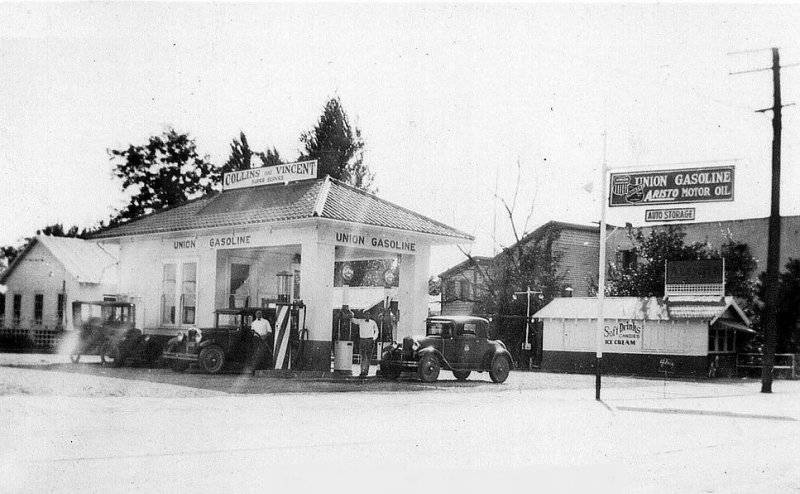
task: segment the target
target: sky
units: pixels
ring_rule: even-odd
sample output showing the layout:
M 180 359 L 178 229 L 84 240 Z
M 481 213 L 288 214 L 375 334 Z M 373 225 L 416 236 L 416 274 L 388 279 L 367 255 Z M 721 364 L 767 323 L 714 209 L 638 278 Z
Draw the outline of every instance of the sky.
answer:
M 770 66 L 769 50 L 728 56 L 728 52 L 780 46 L 783 64 L 800 62 L 800 8 L 794 6 L 647 4 L 525 4 L 521 5 L 411 4 L 57 3 L 0 4 L 0 245 L 16 243 L 54 221 L 89 227 L 126 204 L 120 183 L 113 177 L 107 150 L 140 143 L 170 127 L 191 134 L 201 152 L 220 165 L 228 158 L 230 140 L 244 130 L 253 148 L 276 147 L 285 160 L 298 157 L 300 133 L 313 127 L 327 99 L 337 95 L 366 142 L 365 163 L 375 172 L 380 196 L 476 236 L 470 252 L 487 256 L 515 239 L 511 225 L 494 193 L 512 206 L 517 182 L 515 213 L 517 231 L 528 231 L 550 220 L 590 223 L 599 219 L 600 166 L 605 154 L 609 167 L 673 168 L 700 162 L 736 165 L 735 201 L 697 206 L 697 221 L 768 216 L 772 115 L 753 112 L 772 105 L 771 71 L 731 76 L 729 72 Z M 782 160 L 782 214 L 800 214 L 798 151 L 800 107 L 784 109 Z M 433 249 L 430 272 L 438 273 L 465 258 L 455 245 Z M 644 208 L 610 208 L 607 220 L 613 224 L 643 224 Z M 800 66 L 782 70 L 783 103 L 797 101 Z

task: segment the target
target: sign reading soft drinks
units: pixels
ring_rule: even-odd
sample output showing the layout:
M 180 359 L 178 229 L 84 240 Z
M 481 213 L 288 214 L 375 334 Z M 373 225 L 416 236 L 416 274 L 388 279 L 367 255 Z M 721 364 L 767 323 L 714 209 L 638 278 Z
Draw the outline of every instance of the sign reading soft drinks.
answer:
M 609 207 L 661 204 L 678 204 L 706 202 L 732 201 L 734 197 L 734 166 L 717 166 L 700 168 L 618 173 L 611 173 L 610 196 Z
M 622 352 L 622 353 L 640 350 L 644 325 L 644 320 L 620 320 L 613 324 L 605 324 L 603 330 L 603 338 L 606 351 L 613 352 Z
M 317 175 L 317 160 L 289 163 L 237 171 L 226 173 L 223 177 L 223 190 L 233 189 L 281 183 L 287 183 L 301 180 L 314 179 Z

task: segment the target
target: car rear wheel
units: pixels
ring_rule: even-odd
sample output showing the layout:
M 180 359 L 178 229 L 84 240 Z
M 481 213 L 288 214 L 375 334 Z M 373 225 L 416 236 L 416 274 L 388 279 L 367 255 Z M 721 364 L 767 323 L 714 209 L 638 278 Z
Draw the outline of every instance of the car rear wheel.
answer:
M 417 372 L 421 381 L 426 382 L 435 382 L 438 378 L 440 370 L 440 364 L 436 356 L 429 354 L 425 355 L 419 360 Z
M 507 379 L 510 369 L 510 361 L 508 357 L 504 355 L 499 355 L 493 359 L 490 370 L 490 376 L 493 382 L 498 383 L 503 383 Z
M 225 362 L 224 351 L 219 346 L 208 346 L 210 347 L 203 348 L 199 355 L 199 361 L 202 368 L 207 372 L 211 374 L 218 374 L 222 369 Z
M 466 370 L 452 370 L 453 374 L 457 380 L 461 381 L 465 381 L 469 376 L 471 372 L 472 371 Z

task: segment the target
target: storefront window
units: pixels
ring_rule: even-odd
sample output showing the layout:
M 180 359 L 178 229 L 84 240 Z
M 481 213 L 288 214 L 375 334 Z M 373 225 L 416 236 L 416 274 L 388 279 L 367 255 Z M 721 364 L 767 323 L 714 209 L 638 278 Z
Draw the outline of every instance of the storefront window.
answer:
M 167 324 L 175 324 L 176 320 L 175 313 L 176 267 L 175 264 L 170 263 L 163 266 L 162 291 L 162 323 Z
M 34 299 L 34 325 L 42 325 L 43 321 L 43 301 L 44 297 L 43 294 L 35 294 Z
M 735 351 L 735 332 L 731 329 L 713 329 L 709 331 L 709 352 L 720 353 L 730 353 Z
M 195 324 L 196 300 L 196 280 L 197 264 L 192 262 L 183 264 L 182 269 L 182 290 L 181 294 L 182 308 L 181 312 L 183 324 Z

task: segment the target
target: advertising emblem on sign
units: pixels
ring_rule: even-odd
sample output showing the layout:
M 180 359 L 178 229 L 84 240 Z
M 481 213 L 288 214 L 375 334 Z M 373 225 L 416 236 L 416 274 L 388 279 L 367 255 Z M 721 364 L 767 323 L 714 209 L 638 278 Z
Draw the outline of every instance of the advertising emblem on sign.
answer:
M 678 204 L 706 202 L 732 201 L 734 196 L 734 166 L 716 166 L 699 168 L 633 172 L 611 173 L 611 195 L 608 202 L 610 207 L 662 204 Z

